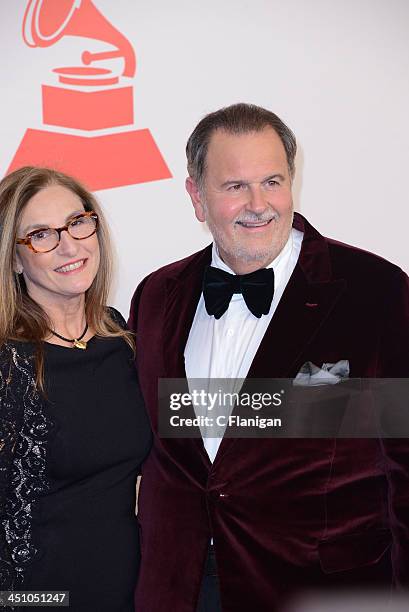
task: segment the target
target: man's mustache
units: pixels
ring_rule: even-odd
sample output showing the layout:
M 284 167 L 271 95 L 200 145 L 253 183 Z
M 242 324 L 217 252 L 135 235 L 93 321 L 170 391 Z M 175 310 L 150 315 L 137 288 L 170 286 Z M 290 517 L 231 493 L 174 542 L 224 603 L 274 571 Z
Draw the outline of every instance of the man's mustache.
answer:
M 276 212 L 270 212 L 258 213 L 247 213 L 239 217 L 234 221 L 237 223 L 265 223 L 269 221 L 278 219 L 280 215 Z

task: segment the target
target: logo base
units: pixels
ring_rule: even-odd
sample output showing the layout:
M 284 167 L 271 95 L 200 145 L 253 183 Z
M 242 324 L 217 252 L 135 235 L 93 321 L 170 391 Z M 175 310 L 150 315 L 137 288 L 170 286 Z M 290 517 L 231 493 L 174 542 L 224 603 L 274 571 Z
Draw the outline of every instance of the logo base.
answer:
M 8 169 L 7 174 L 23 166 L 39 166 L 51 168 L 74 176 L 84 183 L 90 190 L 94 191 L 170 178 L 173 177 L 148 128 L 93 137 L 72 135 L 28 128 Z

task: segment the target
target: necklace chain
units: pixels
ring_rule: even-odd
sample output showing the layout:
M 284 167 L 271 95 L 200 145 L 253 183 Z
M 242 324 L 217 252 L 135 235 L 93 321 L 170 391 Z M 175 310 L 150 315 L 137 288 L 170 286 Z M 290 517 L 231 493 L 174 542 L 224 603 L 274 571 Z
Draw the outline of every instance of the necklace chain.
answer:
M 87 348 L 87 342 L 83 340 L 82 340 L 88 330 L 88 323 L 86 323 L 84 330 L 81 335 L 77 338 L 69 339 L 59 334 L 55 331 L 50 329 L 50 331 L 53 335 L 66 342 L 71 343 L 72 343 L 75 348 L 83 349 L 83 350 Z

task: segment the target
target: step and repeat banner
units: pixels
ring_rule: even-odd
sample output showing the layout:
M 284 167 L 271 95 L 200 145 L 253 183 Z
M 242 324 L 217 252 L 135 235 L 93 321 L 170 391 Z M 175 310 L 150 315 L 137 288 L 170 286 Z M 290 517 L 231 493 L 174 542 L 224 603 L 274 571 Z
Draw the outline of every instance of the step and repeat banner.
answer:
M 146 274 L 160 266 L 190 254 L 210 242 L 208 229 L 197 222 L 183 184 L 186 178 L 185 145 L 190 132 L 203 115 L 222 106 L 244 101 L 267 107 L 279 115 L 296 134 L 299 146 L 294 192 L 295 206 L 321 233 L 377 253 L 409 271 L 407 178 L 409 129 L 409 3 L 405 0 L 251 0 L 148 0 L 3 0 L 0 5 L 1 40 L 0 71 L 2 96 L 0 166 L 1 176 L 23 165 L 44 165 L 58 168 L 81 179 L 97 196 L 109 220 L 116 249 L 117 271 L 111 302 L 127 315 L 133 289 Z

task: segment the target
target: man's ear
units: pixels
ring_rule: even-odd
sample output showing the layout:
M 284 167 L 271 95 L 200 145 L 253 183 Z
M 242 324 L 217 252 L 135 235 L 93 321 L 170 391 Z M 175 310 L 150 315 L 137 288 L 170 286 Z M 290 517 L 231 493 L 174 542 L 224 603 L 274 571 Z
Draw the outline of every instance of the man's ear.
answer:
M 196 182 L 191 176 L 186 179 L 185 186 L 187 191 L 191 199 L 195 212 L 196 218 L 201 222 L 205 222 L 205 210 L 201 192 Z

